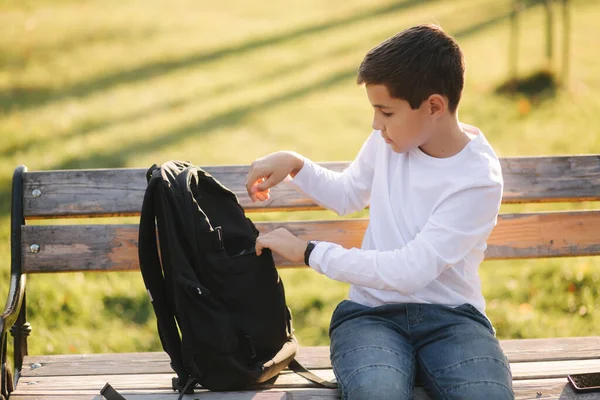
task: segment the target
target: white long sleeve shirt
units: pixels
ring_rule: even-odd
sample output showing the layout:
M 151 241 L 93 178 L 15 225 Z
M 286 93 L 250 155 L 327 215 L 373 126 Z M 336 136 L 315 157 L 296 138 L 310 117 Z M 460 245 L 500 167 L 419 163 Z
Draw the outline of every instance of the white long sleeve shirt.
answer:
M 333 172 L 305 158 L 303 168 L 287 183 L 303 192 L 319 204 L 342 215 L 358 211 L 370 205 L 369 223 L 360 248 L 346 249 L 336 243 L 319 242 L 312 252 L 309 261 L 311 268 L 333 279 L 351 284 L 349 296 L 351 300 L 367 306 L 374 306 L 391 303 L 429 303 L 453 306 L 470 303 L 485 314 L 485 302 L 481 290 L 478 268 L 484 257 L 487 239 L 496 223 L 501 200 L 503 184 L 500 163 L 489 143 L 476 127 L 460 124 L 471 140 L 461 152 L 449 158 L 435 158 L 427 155 L 418 148 L 405 153 L 396 153 L 385 143 L 379 131 L 373 131 L 360 150 L 356 158 L 344 172 Z

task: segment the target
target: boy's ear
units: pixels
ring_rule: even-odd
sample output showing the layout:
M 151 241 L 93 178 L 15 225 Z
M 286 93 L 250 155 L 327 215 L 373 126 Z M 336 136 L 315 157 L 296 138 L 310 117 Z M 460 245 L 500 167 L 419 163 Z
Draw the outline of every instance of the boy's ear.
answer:
M 442 115 L 446 110 L 448 106 L 447 100 L 445 97 L 438 94 L 432 94 L 427 100 L 427 104 L 429 109 L 430 115 L 438 117 Z

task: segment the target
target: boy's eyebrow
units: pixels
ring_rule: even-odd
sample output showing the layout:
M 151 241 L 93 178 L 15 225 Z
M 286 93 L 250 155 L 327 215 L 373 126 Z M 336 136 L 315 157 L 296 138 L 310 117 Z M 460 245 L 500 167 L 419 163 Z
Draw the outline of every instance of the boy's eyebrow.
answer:
M 392 107 L 384 105 L 376 104 L 371 105 L 375 108 L 381 108 L 379 109 L 384 108 L 392 108 Z

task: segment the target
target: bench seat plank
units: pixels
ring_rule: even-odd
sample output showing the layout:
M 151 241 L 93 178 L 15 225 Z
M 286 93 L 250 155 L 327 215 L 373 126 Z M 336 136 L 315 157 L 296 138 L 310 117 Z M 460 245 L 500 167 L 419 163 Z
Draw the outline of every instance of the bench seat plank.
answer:
M 157 385 L 163 379 L 163 375 L 138 375 L 139 379 L 133 380 L 123 375 L 105 375 L 95 376 L 67 377 L 53 381 L 49 380 L 28 381 L 38 383 L 20 385 L 17 391 L 11 395 L 12 400 L 26 400 L 54 398 L 85 400 L 93 399 L 103 400 L 98 394 L 101 387 L 108 381 L 129 400 L 154 400 L 177 399 L 177 395 L 169 388 Z M 269 390 L 228 392 L 222 393 L 199 390 L 193 395 L 186 395 L 183 399 L 230 400 L 317 400 L 340 399 L 337 390 L 314 388 L 291 388 L 277 387 Z M 513 388 L 517 399 L 540 399 L 583 400 L 597 398 L 575 393 L 564 378 L 556 379 L 541 379 L 514 381 Z M 416 387 L 413 394 L 413 400 L 429 400 L 422 387 Z
M 600 371 L 600 337 L 583 337 L 579 338 L 501 340 L 501 345 L 511 364 L 515 380 L 534 378 L 559 377 L 578 371 Z M 23 378 L 87 375 L 124 374 L 132 373 L 141 374 L 172 374 L 168 356 L 163 352 L 151 353 L 126 353 L 81 355 L 29 356 L 25 358 L 22 373 Z M 297 359 L 309 369 L 318 370 L 331 368 L 328 346 L 302 347 Z M 34 364 L 42 365 L 36 368 L 30 368 Z
M 22 227 L 23 270 L 27 273 L 40 272 L 110 270 L 134 270 L 139 268 L 137 243 L 138 235 L 138 224 L 123 225 L 26 225 Z M 502 214 L 488 241 L 487 259 L 504 259 L 600 255 L 600 241 L 597 234 L 597 228 L 600 224 L 600 211 L 574 211 L 570 212 L 547 212 L 523 214 Z M 347 248 L 359 247 L 368 223 L 366 218 L 328 221 L 264 222 L 255 225 L 263 233 L 283 226 L 302 239 L 326 240 L 337 243 Z M 275 254 L 276 265 L 284 267 L 295 266 Z M 37 244 L 41 247 L 38 253 L 29 252 L 31 244 Z
M 74 216 L 87 217 L 94 216 L 139 215 L 146 184 L 145 177 L 146 168 L 127 169 L 67 170 L 30 172 L 25 175 L 25 217 L 30 218 Z M 555 202 L 566 201 L 589 201 L 600 200 L 600 155 L 583 155 L 579 156 L 523 157 L 501 158 L 505 185 L 503 203 Z M 208 166 L 204 169 L 237 194 L 243 206 L 250 211 L 320 209 L 315 203 L 286 185 L 281 185 L 273 190 L 271 199 L 264 203 L 252 203 L 246 193 L 244 186 L 245 179 L 248 169 L 248 165 L 232 165 L 230 166 Z M 336 171 L 341 171 L 347 166 L 348 162 L 320 163 Z M 36 189 L 42 192 L 40 196 L 34 197 L 33 193 Z
M 566 377 L 568 373 L 583 373 L 600 371 L 600 359 L 592 360 L 573 360 L 530 362 L 511 363 L 511 368 L 514 380 L 554 378 Z M 35 374 L 24 372 L 22 379 L 50 379 L 73 376 L 88 376 L 98 374 L 100 365 L 96 364 L 80 364 L 70 369 L 64 368 L 49 368 L 55 371 L 62 369 L 62 372 L 56 372 L 57 375 L 31 376 Z M 112 364 L 111 373 L 120 373 L 124 375 L 135 373 L 149 375 L 156 374 L 159 366 L 164 370 L 167 364 L 146 365 L 142 363 L 126 370 L 123 365 L 117 364 Z M 329 379 L 334 376 L 330 369 L 314 369 L 315 373 Z M 297 374 L 290 375 L 295 379 L 303 379 Z M 165 376 L 174 376 L 173 372 L 165 373 Z M 289 386 L 291 382 L 284 380 L 285 386 Z M 170 382 L 170 379 L 162 382 Z M 299 382 L 305 383 L 304 379 Z
M 600 359 L 600 336 L 591 336 L 587 337 L 544 338 L 538 339 L 514 339 L 500 340 L 501 346 L 505 354 L 511 363 L 521 362 L 544 361 L 577 360 L 596 359 Z
M 163 352 L 142 352 L 138 353 L 75 354 L 61 355 L 40 355 L 26 356 L 24 363 L 23 376 L 46 376 L 75 375 L 83 366 L 89 365 L 87 375 L 115 373 L 116 369 L 120 372 L 135 371 L 138 365 L 143 364 L 149 373 L 167 373 L 171 372 L 168 355 Z M 539 361 L 551 361 L 600 359 L 600 337 L 596 336 L 590 337 L 551 338 L 537 339 L 513 339 L 500 341 L 503 350 L 511 363 Z M 329 356 L 329 346 L 312 346 L 310 347 L 301 347 L 297 359 L 305 366 L 310 369 L 326 369 L 331 367 Z M 31 369 L 31 364 L 40 364 L 41 368 Z

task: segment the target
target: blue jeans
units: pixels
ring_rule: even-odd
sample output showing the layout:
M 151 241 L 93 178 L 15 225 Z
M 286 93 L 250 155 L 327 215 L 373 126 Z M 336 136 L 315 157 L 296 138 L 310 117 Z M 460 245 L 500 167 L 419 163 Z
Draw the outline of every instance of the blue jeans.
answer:
M 467 304 L 454 308 L 432 304 L 391 304 L 371 308 L 346 300 L 339 304 L 333 314 L 330 329 L 332 365 L 343 400 L 411 399 L 414 384 L 417 379 L 432 399 L 514 399 L 510 366 L 501 348 L 490 323 L 474 306 Z

